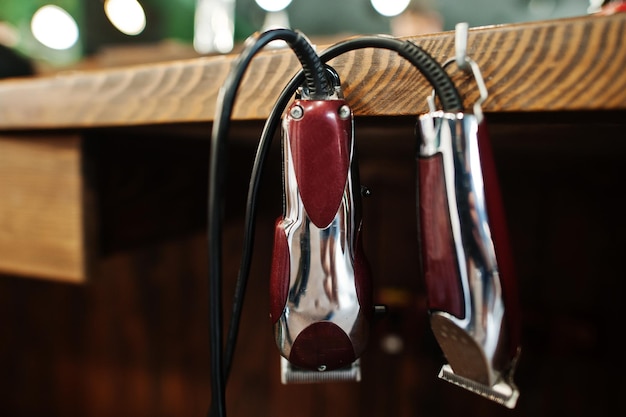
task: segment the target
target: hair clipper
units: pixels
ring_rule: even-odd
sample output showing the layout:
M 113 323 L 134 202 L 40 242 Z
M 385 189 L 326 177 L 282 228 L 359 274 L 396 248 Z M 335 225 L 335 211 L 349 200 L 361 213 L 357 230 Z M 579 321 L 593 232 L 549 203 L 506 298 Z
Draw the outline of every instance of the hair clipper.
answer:
M 419 137 L 418 164 L 418 220 L 423 272 L 428 295 L 429 313 L 432 331 L 448 362 L 441 370 L 439 377 L 511 408 L 515 406 L 519 393 L 513 381 L 513 374 L 519 353 L 521 331 L 520 316 L 513 264 L 497 177 L 484 122 L 473 114 L 433 111 L 420 117 L 418 125 Z
M 360 380 L 359 358 L 366 346 L 373 314 L 371 281 L 369 267 L 364 255 L 361 242 L 361 193 L 354 151 L 353 120 L 351 109 L 338 94 L 330 99 L 314 100 L 297 98 L 289 108 L 283 121 L 282 147 L 283 157 L 283 185 L 284 189 L 283 216 L 276 221 L 270 287 L 270 317 L 273 325 L 276 343 L 280 351 L 283 383 Z

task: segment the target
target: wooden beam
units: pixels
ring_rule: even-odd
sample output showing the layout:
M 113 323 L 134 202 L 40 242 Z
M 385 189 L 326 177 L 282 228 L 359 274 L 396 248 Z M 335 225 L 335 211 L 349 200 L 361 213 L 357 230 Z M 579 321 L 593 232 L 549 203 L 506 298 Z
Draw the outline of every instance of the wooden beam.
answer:
M 626 77 L 622 74 L 626 64 L 626 43 L 622 42 L 626 23 L 626 13 L 610 16 L 593 16 L 474 28 L 469 31 L 468 53 L 481 67 L 490 95 L 483 109 L 488 112 L 626 110 Z M 104 70 L 74 71 L 31 79 L 0 81 L 0 130 L 133 125 L 209 121 L 214 117 L 218 92 L 226 77 L 236 55 L 207 57 Z M 395 53 L 377 49 L 365 49 L 346 54 L 330 62 L 342 76 L 344 91 L 357 116 L 389 116 L 418 114 L 426 110 L 426 97 L 431 88 L 419 73 Z M 241 87 L 233 115 L 233 119 L 266 119 L 284 84 L 301 68 L 291 50 L 268 50 L 254 58 Z M 454 32 L 443 32 L 411 38 L 440 62 L 454 56 Z M 450 70 L 469 106 L 476 98 L 477 90 L 471 78 L 450 66 Z
M 0 273 L 58 280 L 77 283 L 86 280 L 87 250 L 85 234 L 89 228 L 84 228 L 85 200 L 81 170 L 81 140 L 79 136 L 58 134 L 41 137 L 31 134 L 0 135 Z

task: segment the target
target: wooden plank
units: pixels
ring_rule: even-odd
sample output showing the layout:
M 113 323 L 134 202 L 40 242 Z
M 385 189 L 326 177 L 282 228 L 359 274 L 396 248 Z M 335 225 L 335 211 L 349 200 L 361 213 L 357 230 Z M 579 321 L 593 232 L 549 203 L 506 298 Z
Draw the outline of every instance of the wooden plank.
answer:
M 17 135 L 0 135 L 0 273 L 61 280 L 71 282 L 82 282 L 85 278 L 86 258 L 83 223 L 83 201 L 81 169 L 81 138 L 75 134 L 66 135 L 60 134 L 43 136 Z
M 474 28 L 469 31 L 468 53 L 481 67 L 490 95 L 483 109 L 488 112 L 626 110 L 626 78 L 622 75 L 626 62 L 626 45 L 623 41 L 626 13 L 611 16 L 593 16 Z M 0 102 L 12 104 L 0 106 L 0 130 L 15 129 L 106 126 L 211 121 L 214 116 L 218 92 L 236 55 L 199 58 L 102 70 L 71 71 L 28 80 L 7 80 L 0 82 Z M 346 54 L 332 61 L 342 78 L 344 90 L 357 115 L 414 115 L 426 110 L 425 99 L 431 88 L 421 75 L 395 53 L 378 49 L 366 49 Z M 291 50 L 268 50 L 255 57 L 242 84 L 233 119 L 266 119 L 281 89 L 300 67 Z M 454 32 L 443 32 L 411 38 L 440 62 L 454 56 Z M 470 77 L 457 70 L 453 75 L 469 105 L 477 98 L 477 90 Z

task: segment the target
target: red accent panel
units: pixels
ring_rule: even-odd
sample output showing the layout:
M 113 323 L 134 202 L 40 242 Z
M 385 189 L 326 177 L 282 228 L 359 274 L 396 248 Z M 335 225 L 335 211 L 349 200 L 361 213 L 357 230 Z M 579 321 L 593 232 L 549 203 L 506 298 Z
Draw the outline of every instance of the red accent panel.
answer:
M 429 306 L 431 310 L 445 311 L 459 318 L 464 318 L 463 297 L 458 269 L 458 265 L 449 216 L 448 204 L 444 176 L 442 155 L 438 154 L 429 158 L 422 158 L 418 159 L 419 179 L 419 211 L 422 259 Z
M 275 227 L 273 254 L 271 267 L 270 284 L 270 317 L 272 324 L 276 323 L 282 314 L 287 299 L 290 273 L 290 254 L 286 235 L 283 228 L 281 219 L 277 219 Z
M 511 345 L 511 356 L 514 356 L 521 341 L 521 309 L 519 305 L 517 282 L 515 274 L 514 260 L 512 254 L 505 213 L 502 200 L 498 178 L 490 142 L 485 122 L 483 121 L 478 128 L 478 141 L 481 164 L 483 172 L 483 179 L 488 217 L 497 260 L 506 312 L 506 319 Z
M 333 370 L 347 366 L 356 360 L 352 344 L 348 336 L 344 333 L 342 329 L 335 324 L 330 322 L 317 322 L 304 329 L 297 337 L 292 347 L 290 355 L 288 359 L 293 364 L 304 369 L 317 370 L 322 365 L 326 366 L 326 370 Z
M 335 216 L 340 204 L 346 184 L 350 160 L 350 148 L 352 137 L 352 127 L 351 118 L 344 120 L 340 119 L 337 114 L 339 107 L 346 103 L 342 100 L 298 100 L 293 105 L 300 105 L 304 110 L 304 117 L 296 120 L 289 117 L 288 130 L 293 161 L 300 194 L 307 213 L 313 223 L 320 228 L 328 226 Z

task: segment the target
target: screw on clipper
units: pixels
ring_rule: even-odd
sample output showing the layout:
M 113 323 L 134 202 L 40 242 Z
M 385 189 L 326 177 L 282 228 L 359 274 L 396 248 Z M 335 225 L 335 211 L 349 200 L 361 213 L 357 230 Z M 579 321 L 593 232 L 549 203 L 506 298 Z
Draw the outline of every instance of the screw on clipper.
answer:
M 302 107 L 298 105 L 294 105 L 290 110 L 290 117 L 291 115 L 292 119 L 297 120 L 301 119 L 304 115 L 304 111 Z

